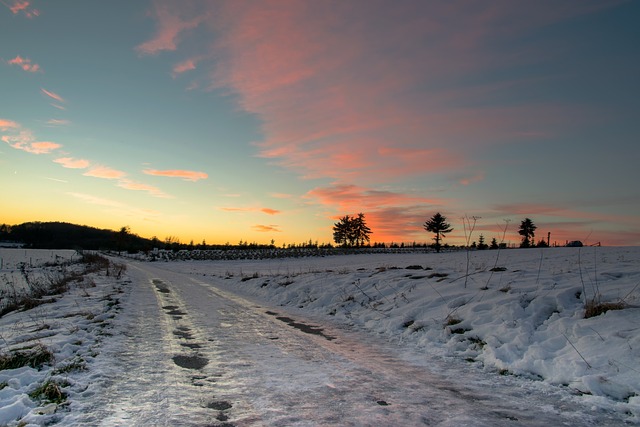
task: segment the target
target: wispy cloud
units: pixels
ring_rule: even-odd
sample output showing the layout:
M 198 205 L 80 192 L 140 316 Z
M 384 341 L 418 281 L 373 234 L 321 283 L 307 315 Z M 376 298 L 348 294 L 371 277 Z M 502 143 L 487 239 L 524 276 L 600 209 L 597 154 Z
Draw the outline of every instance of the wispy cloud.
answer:
M 71 123 L 69 120 L 61 119 L 51 119 L 47 121 L 47 124 L 51 126 L 65 126 L 70 124 Z
M 54 100 L 60 103 L 64 103 L 66 102 L 64 98 L 63 98 L 59 95 L 53 92 L 47 90 L 43 88 L 41 88 L 41 93 Z
M 68 183 L 68 181 L 60 179 L 49 177 L 45 177 L 45 179 L 57 182 L 64 183 Z
M 121 179 L 118 183 L 118 187 L 120 187 L 128 190 L 139 191 L 143 191 L 155 197 L 162 198 L 173 198 L 158 188 L 154 186 L 125 179 Z
M 271 215 L 275 215 L 280 213 L 280 211 L 275 209 L 267 208 L 261 208 L 260 211 L 266 214 Z
M 118 170 L 105 166 L 100 165 L 96 165 L 82 175 L 87 176 L 105 179 L 120 179 L 124 178 L 127 174 L 125 172 Z
M 243 207 L 220 207 L 219 209 L 226 212 L 260 212 L 269 215 L 273 215 L 280 214 L 282 211 L 270 208 Z
M 12 129 L 16 129 L 20 127 L 20 126 L 17 122 L 10 120 L 0 118 L 0 130 L 5 131 Z
M 139 218 L 146 218 L 160 215 L 160 212 L 149 209 L 142 209 L 136 208 L 115 200 L 96 196 L 90 194 L 73 192 L 70 192 L 65 194 L 67 194 L 86 203 L 103 207 L 108 208 L 108 211 L 113 213 L 115 215 L 129 216 Z
M 16 65 L 23 69 L 24 71 L 29 72 L 42 72 L 41 68 L 38 64 L 34 63 L 28 58 L 22 58 L 21 56 L 17 56 L 7 62 L 11 65 Z
M 256 225 L 252 226 L 252 229 L 258 232 L 281 232 L 278 225 Z
M 15 0 L 12 2 L 10 2 L 3 0 L 0 2 L 5 5 L 14 15 L 20 13 L 24 14 L 25 17 L 30 18 L 38 17 L 40 13 L 38 9 L 33 9 L 35 8 L 30 7 L 31 3 L 25 0 Z
M 10 120 L 0 119 L 0 129 L 4 132 L 9 132 L 9 134 L 2 135 L 0 139 L 11 147 L 34 154 L 48 154 L 62 147 L 62 145 L 54 142 L 46 141 L 38 141 L 37 139 L 29 129 L 25 129 L 18 123 Z
M 111 199 L 108 199 L 88 194 L 82 193 L 70 192 L 66 193 L 76 198 L 88 203 L 102 206 L 118 208 L 125 206 L 122 203 Z
M 87 169 L 90 165 L 90 161 L 83 159 L 77 159 L 69 157 L 58 158 L 53 160 L 54 162 L 62 165 L 63 167 L 73 169 Z
M 151 12 L 156 21 L 157 26 L 156 35 L 151 39 L 137 46 L 136 50 L 141 54 L 153 55 L 162 51 L 171 51 L 176 50 L 179 39 L 184 32 L 194 29 L 199 25 L 207 18 L 207 14 L 199 14 L 192 6 L 190 2 L 164 2 L 156 1 Z
M 137 48 L 147 53 L 178 49 L 178 39 L 200 58 L 211 59 L 209 87 L 234 93 L 241 108 L 260 117 L 264 139 L 256 144 L 260 155 L 307 178 L 328 178 L 347 182 L 379 184 L 409 176 L 462 172 L 478 164 L 475 153 L 500 142 L 550 135 L 560 126 L 570 126 L 589 119 L 582 107 L 529 102 L 524 95 L 517 106 L 504 101 L 509 93 L 536 85 L 536 80 L 527 76 L 511 81 L 480 81 L 474 77 L 505 68 L 528 64 L 535 58 L 545 58 L 551 54 L 528 55 L 503 42 L 497 50 L 494 41 L 519 37 L 534 29 L 606 7 L 594 0 L 570 6 L 545 1 L 548 7 L 510 2 L 485 2 L 470 7 L 463 0 L 443 3 L 405 2 L 400 5 L 382 2 L 365 9 L 362 2 L 219 2 L 214 9 L 201 2 L 181 2 L 179 6 L 170 1 L 156 0 L 152 7 L 158 30 L 156 36 Z M 187 32 L 202 23 L 202 31 L 211 31 L 212 45 L 205 50 L 190 42 Z M 188 60 L 175 66 L 173 73 L 193 69 L 196 65 Z M 458 181 L 469 186 L 481 179 L 480 174 Z
M 199 58 L 191 58 L 174 65 L 172 75 L 174 77 L 178 76 L 178 75 L 188 71 L 195 70 L 198 59 Z
M 191 181 L 195 182 L 202 179 L 207 179 L 208 175 L 203 172 L 184 170 L 163 170 L 145 169 L 143 172 L 148 175 L 159 176 L 167 177 L 180 178 L 187 181 Z

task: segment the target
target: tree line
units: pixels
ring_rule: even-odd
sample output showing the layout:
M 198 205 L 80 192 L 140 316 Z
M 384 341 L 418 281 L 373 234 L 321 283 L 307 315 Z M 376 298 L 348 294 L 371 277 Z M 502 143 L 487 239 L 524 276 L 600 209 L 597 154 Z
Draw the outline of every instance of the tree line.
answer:
M 370 242 L 371 229 L 366 224 L 365 216 L 362 212 L 352 217 L 348 215 L 343 216 L 333 227 L 333 238 L 335 243 L 344 247 L 361 247 Z M 438 211 L 422 225 L 427 232 L 434 233 L 434 242 L 433 246 L 439 253 L 443 245 L 442 242 L 446 235 L 453 231 L 451 224 L 447 222 L 447 218 L 440 213 Z M 525 218 L 521 223 L 518 232 L 522 237 L 520 248 L 526 248 L 534 246 L 534 238 L 537 227 L 530 218 Z M 470 246 L 477 249 L 497 249 L 502 246 L 506 248 L 506 244 L 497 242 L 496 238 L 493 238 L 490 244 L 485 243 L 484 235 L 480 234 L 478 243 L 474 242 Z M 536 247 L 548 246 L 548 242 L 543 239 L 537 242 Z

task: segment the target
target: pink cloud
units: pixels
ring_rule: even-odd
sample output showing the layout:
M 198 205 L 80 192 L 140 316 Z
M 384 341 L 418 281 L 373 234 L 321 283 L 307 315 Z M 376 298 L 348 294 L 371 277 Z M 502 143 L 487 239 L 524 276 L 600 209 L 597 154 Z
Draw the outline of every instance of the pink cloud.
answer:
M 69 157 L 61 157 L 63 158 L 58 158 L 54 160 L 54 162 L 62 165 L 63 167 L 73 169 L 84 169 L 90 167 L 90 161 L 83 159 L 76 159 Z
M 96 165 L 82 175 L 87 176 L 100 178 L 107 179 L 121 179 L 127 176 L 125 172 L 114 169 L 104 166 Z
M 256 225 L 252 226 L 252 229 L 258 232 L 281 232 L 278 225 Z
M 194 29 L 208 17 L 205 15 L 200 15 L 194 11 L 189 2 L 181 2 L 179 3 L 155 1 L 152 13 L 157 23 L 157 31 L 155 37 L 137 46 L 136 49 L 140 54 L 145 54 L 149 55 L 156 54 L 162 51 L 172 51 L 176 50 L 179 39 L 184 32 Z
M 13 14 L 17 14 L 21 12 L 28 18 L 32 18 L 38 16 L 39 16 L 39 10 L 29 7 L 31 3 L 25 0 L 16 0 L 10 5 L 2 1 L 3 4 L 8 7 Z
M 41 88 L 41 92 L 45 95 L 61 103 L 65 103 L 65 100 L 59 95 L 53 92 L 47 90 L 43 88 Z
M 22 129 L 18 123 L 8 120 L 0 119 L 0 129 L 3 131 L 13 131 L 12 134 L 7 135 L 3 135 L 0 139 L 12 147 L 24 151 L 34 154 L 47 154 L 57 149 L 62 147 L 62 145 L 54 142 L 44 141 L 38 141 L 30 130 L 26 129 Z
M 307 198 L 314 202 L 327 207 L 332 212 L 339 212 L 335 214 L 328 214 L 331 218 L 336 219 L 345 214 L 351 214 L 364 213 L 368 224 L 372 230 L 372 240 L 381 242 L 400 241 L 414 235 L 417 240 L 424 234 L 421 226 L 428 217 L 429 213 L 443 204 L 442 200 L 409 195 L 391 191 L 374 190 L 353 185 L 338 184 L 333 186 L 316 188 L 308 192 Z
M 30 72 L 37 72 L 42 70 L 39 65 L 31 62 L 31 60 L 27 58 L 23 58 L 17 55 L 16 57 L 8 61 L 8 64 L 13 65 L 17 65 L 25 71 Z
M 0 130 L 5 131 L 12 129 L 16 129 L 19 128 L 19 124 L 13 121 L 5 119 L 0 119 Z
M 195 182 L 199 180 L 208 178 L 208 174 L 201 172 L 185 170 L 159 170 L 147 169 L 142 172 L 148 175 L 168 177 L 182 178 L 183 180 Z
M 158 188 L 154 186 L 149 185 L 142 183 L 136 182 L 126 179 L 121 179 L 118 183 L 118 187 L 134 191 L 144 191 L 155 197 L 164 198 L 170 198 L 172 197 L 162 191 Z
M 188 59 L 180 63 L 176 64 L 173 68 L 172 76 L 176 77 L 178 75 L 188 71 L 196 69 L 197 59 L 193 58 L 192 59 Z
M 241 108 L 261 118 L 264 139 L 256 143 L 260 155 L 307 178 L 322 178 L 371 184 L 412 176 L 465 170 L 476 163 L 473 152 L 501 141 L 546 136 L 569 123 L 583 123 L 597 117 L 596 112 L 559 105 L 487 105 L 476 100 L 485 100 L 487 95 L 507 93 L 515 87 L 529 87 L 532 79 L 461 85 L 450 82 L 506 66 L 526 64 L 541 55 L 488 49 L 497 40 L 523 35 L 527 31 L 605 7 L 597 1 L 586 1 L 576 5 L 546 3 L 549 7 L 509 2 L 466 3 L 454 1 L 429 5 L 419 2 L 405 2 L 401 6 L 382 3 L 368 9 L 356 2 L 218 2 L 213 9 L 208 3 L 185 1 L 178 4 L 164 0 L 153 2 L 152 14 L 157 24 L 157 36 L 137 47 L 139 52 L 150 53 L 177 49 L 178 41 L 189 43 L 188 31 L 201 25 L 200 31 L 209 31 L 214 42 L 205 49 L 189 44 L 188 49 L 197 60 L 212 59 L 209 88 L 225 90 L 234 94 Z M 189 59 L 174 66 L 173 75 L 196 68 L 195 59 Z M 463 184 L 475 182 L 465 178 Z

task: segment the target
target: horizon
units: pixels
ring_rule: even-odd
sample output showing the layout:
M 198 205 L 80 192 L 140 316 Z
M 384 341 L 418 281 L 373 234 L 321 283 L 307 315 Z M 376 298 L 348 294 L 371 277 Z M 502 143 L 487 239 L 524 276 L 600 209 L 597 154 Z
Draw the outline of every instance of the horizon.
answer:
M 114 3 L 29 0 L 0 0 L 0 70 L 0 180 L 3 190 L 3 223 L 65 222 L 112 230 L 128 226 L 134 234 L 214 244 L 243 241 L 280 245 L 314 241 L 333 244 L 332 228 L 341 216 L 364 212 L 373 243 L 433 242 L 423 224 L 439 211 L 455 229 L 442 243 L 465 245 L 475 216 L 476 222 L 470 240 L 520 242 L 519 223 L 529 217 L 537 226 L 535 240 L 572 241 L 609 246 L 640 246 L 640 193 L 637 164 L 640 153 L 640 37 L 634 17 L 640 15 L 640 3 L 628 1 L 567 0 L 535 2 L 441 2 L 407 0 L 395 3 L 363 1 L 293 2 L 282 0 L 260 2 L 165 0 Z

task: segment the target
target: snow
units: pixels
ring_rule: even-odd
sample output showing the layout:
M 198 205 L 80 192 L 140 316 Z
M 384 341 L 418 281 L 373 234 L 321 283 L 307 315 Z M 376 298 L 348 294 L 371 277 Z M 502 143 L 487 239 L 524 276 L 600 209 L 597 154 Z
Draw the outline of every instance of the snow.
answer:
M 552 400 L 535 409 L 554 417 L 563 411 L 552 402 L 565 400 L 584 408 L 596 425 L 609 425 L 610 418 L 640 425 L 640 247 L 585 247 L 434 253 L 363 254 L 287 259 L 207 261 L 133 262 L 120 280 L 101 272 L 91 274 L 55 302 L 22 312 L 12 312 L 0 318 L 0 351 L 4 352 L 39 344 L 53 351 L 54 362 L 39 369 L 24 367 L 0 372 L 0 425 L 92 424 L 115 425 L 144 413 L 142 406 L 114 406 L 122 393 L 159 402 L 167 396 L 186 392 L 179 382 L 180 369 L 169 360 L 152 367 L 138 355 L 175 354 L 176 345 L 169 343 L 161 331 L 176 327 L 201 332 L 202 342 L 233 341 L 236 350 L 228 350 L 202 369 L 214 375 L 221 366 L 249 370 L 250 376 L 216 382 L 237 397 L 241 390 L 265 387 L 280 399 L 298 400 L 290 379 L 300 377 L 309 381 L 309 393 L 316 392 L 310 384 L 326 383 L 325 390 L 340 390 L 340 383 L 319 365 L 279 354 L 265 344 L 242 342 L 232 316 L 215 325 L 205 316 L 169 325 L 146 322 L 159 312 L 156 297 L 166 304 L 201 304 L 203 314 L 207 308 L 201 289 L 212 289 L 222 297 L 247 299 L 289 317 L 303 316 L 325 326 L 369 336 L 413 366 L 430 366 L 453 383 L 476 382 L 479 387 L 518 387 L 525 405 L 530 393 L 552 396 Z M 161 293 L 141 270 L 192 277 L 193 283 L 183 285 L 181 296 Z M 68 399 L 59 405 L 28 397 L 36 388 L 50 379 L 60 384 Z M 624 308 L 584 319 L 585 296 L 605 302 L 624 302 Z M 261 352 L 274 360 L 277 356 L 283 365 L 268 375 L 242 361 L 250 354 Z M 181 405 L 165 409 L 186 416 L 202 398 L 195 386 L 191 397 L 183 396 Z M 453 408 L 439 425 L 475 425 L 472 417 Z M 257 315 L 246 313 L 267 342 L 276 329 Z M 274 400 L 255 394 L 252 408 L 274 411 Z M 567 411 L 565 417 L 575 416 L 575 424 L 587 423 L 578 409 Z M 381 404 L 370 420 L 384 421 L 386 408 Z M 162 389 L 153 386 L 166 377 L 174 378 L 169 386 Z M 302 424 L 305 412 L 287 418 Z M 229 313 L 232 309 L 221 307 L 210 312 Z M 235 410 L 250 412 L 234 400 Z M 386 355 L 374 364 L 384 366 Z M 221 356 L 230 351 L 231 359 Z

